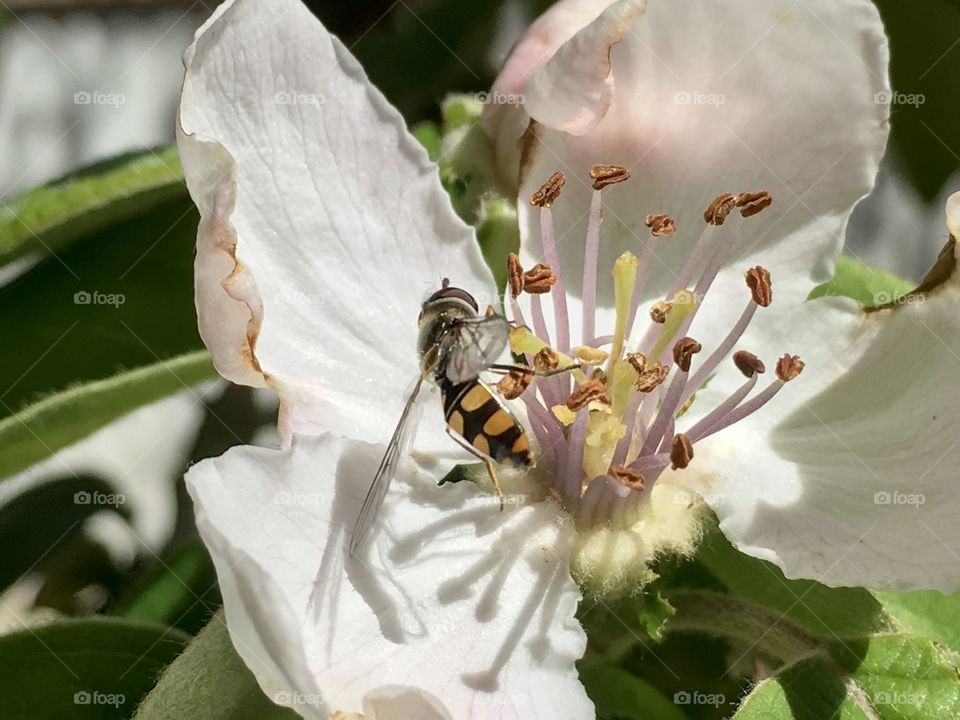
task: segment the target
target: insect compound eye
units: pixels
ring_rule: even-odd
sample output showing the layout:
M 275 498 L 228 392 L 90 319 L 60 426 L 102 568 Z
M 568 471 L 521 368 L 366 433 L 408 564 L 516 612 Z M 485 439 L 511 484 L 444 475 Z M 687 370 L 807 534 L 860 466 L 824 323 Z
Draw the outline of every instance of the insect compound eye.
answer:
M 450 286 L 445 284 L 445 286 L 431 295 L 424 304 L 424 307 L 440 300 L 455 299 L 465 302 L 472 307 L 475 312 L 479 312 L 478 304 L 472 295 L 466 291 L 462 289 Z

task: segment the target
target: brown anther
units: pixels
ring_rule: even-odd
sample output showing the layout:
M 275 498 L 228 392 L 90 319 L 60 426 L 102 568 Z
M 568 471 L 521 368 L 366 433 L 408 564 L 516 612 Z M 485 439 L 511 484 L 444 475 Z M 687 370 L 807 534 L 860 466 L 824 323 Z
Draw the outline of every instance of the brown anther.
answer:
M 771 205 L 773 201 L 772 194 L 768 191 L 761 191 L 750 193 L 741 193 L 736 198 L 736 205 L 740 210 L 741 217 L 747 218 L 752 217 Z
M 484 316 L 488 318 L 498 314 L 495 309 L 492 305 L 488 305 L 485 311 L 485 315 Z
M 566 402 L 567 408 L 575 412 L 585 407 L 591 402 L 597 401 L 607 404 L 611 402 L 603 383 L 597 380 L 592 379 L 579 386 L 569 397 Z
M 777 376 L 784 382 L 788 382 L 796 378 L 803 371 L 805 364 L 799 356 L 786 354 L 777 361 L 776 372 Z
M 664 382 L 669 373 L 669 368 L 658 362 L 640 372 L 638 379 L 634 385 L 637 390 L 642 393 L 649 393 Z
M 694 454 L 693 444 L 687 435 L 680 433 L 673 437 L 670 455 L 672 469 L 685 469 L 693 458 Z
M 555 172 L 550 177 L 543 185 L 531 195 L 529 201 L 532 206 L 547 208 L 551 207 L 558 197 L 565 182 L 565 175 L 561 172 Z
M 590 171 L 590 177 L 594 180 L 593 185 L 593 190 L 600 190 L 610 185 L 623 182 L 629 179 L 630 175 L 629 171 L 621 166 L 613 165 L 599 164 L 592 167 Z
M 701 344 L 689 337 L 683 337 L 674 344 L 673 351 L 674 362 L 679 366 L 682 371 L 689 372 L 693 355 L 699 353 L 702 349 Z
M 667 317 L 673 305 L 672 301 L 658 301 L 650 308 L 650 317 L 653 322 L 660 324 L 665 323 Z
M 608 377 L 605 371 L 601 368 L 597 367 L 592 372 L 590 376 L 590 381 L 596 381 L 602 384 L 606 385 Z
M 669 215 L 663 214 L 648 214 L 645 218 L 644 223 L 650 229 L 653 236 L 656 237 L 669 236 L 675 234 L 677 230 L 674 220 Z
M 551 269 L 548 265 L 540 263 L 522 274 L 522 290 L 530 294 L 541 294 L 548 293 L 557 280 Z
M 646 482 L 645 477 L 640 473 L 628 467 L 620 466 L 611 466 L 608 474 L 623 486 L 633 490 L 643 490 Z
M 723 193 L 715 198 L 704 213 L 704 220 L 709 224 L 718 226 L 723 225 L 725 221 L 732 211 L 736 208 L 737 202 L 736 197 L 728 193 Z
M 533 372 L 517 369 L 512 370 L 498 382 L 497 387 L 501 395 L 508 400 L 512 400 L 521 396 L 522 394 L 531 383 L 533 378 Z
M 627 353 L 626 360 L 640 376 L 647 370 L 647 360 L 645 355 L 641 353 Z
M 752 377 L 756 374 L 764 374 L 765 368 L 763 362 L 759 360 L 757 356 L 747 351 L 737 351 L 733 356 L 733 362 L 743 375 L 748 378 Z
M 772 302 L 772 282 L 770 273 L 764 268 L 760 266 L 756 266 L 745 273 L 745 277 L 746 283 L 752 294 L 753 299 L 756 304 L 762 307 L 768 307 Z
M 559 366 L 559 355 L 549 347 L 545 347 L 536 353 L 533 359 L 533 366 L 536 371 L 542 373 L 553 370 Z
M 512 297 L 516 298 L 523 292 L 523 270 L 518 257 L 516 253 L 509 253 L 507 260 L 507 264 L 508 284 Z

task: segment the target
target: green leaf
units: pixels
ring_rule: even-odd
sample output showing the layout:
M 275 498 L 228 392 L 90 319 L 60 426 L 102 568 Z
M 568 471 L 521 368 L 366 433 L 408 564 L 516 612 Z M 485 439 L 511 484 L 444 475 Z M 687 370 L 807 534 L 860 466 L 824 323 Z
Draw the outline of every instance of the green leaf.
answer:
M 111 612 L 132 620 L 149 621 L 171 625 L 192 634 L 198 632 L 209 619 L 214 610 L 221 605 L 214 567 L 206 549 L 198 539 L 163 558 L 119 600 Z
M 907 593 L 899 593 L 887 591 L 872 591 L 873 594 L 900 629 L 931 639 L 960 654 L 960 593 L 948 596 L 935 591 L 922 591 Z
M 442 138 L 439 127 L 433 121 L 423 121 L 411 128 L 411 132 L 414 136 L 427 151 L 429 156 L 432 161 L 436 161 L 441 153 Z
M 0 637 L 0 690 L 4 720 L 78 720 L 116 718 L 128 718 L 143 696 L 153 685 L 160 670 L 182 651 L 188 637 L 178 631 L 160 626 L 113 619 L 69 620 L 29 629 Z M 188 713 L 180 717 L 194 717 Z
M 598 720 L 618 719 L 629 720 L 685 720 L 685 716 L 674 703 L 652 685 L 640 678 L 615 665 L 605 664 L 595 664 L 581 671 L 580 676 L 588 694 L 595 704 Z
M 76 243 L 8 285 L 0 287 L 0 303 L 5 313 L 0 328 L 0 365 L 8 379 L 0 403 L 0 417 L 10 415 L 54 391 L 63 391 L 77 384 L 110 378 L 120 373 L 203 348 L 197 329 L 193 292 L 193 264 L 198 215 L 186 197 L 167 201 L 126 221 L 111 226 L 83 243 Z
M 182 172 L 176 148 L 163 148 L 124 155 L 84 169 L 27 192 L 0 206 L 0 265 L 32 253 L 57 253 L 77 239 L 122 220 L 128 219 L 165 200 L 185 194 Z
M 520 243 L 518 220 L 514 204 L 504 200 L 491 198 L 482 202 L 476 231 L 479 244 L 485 260 L 493 272 L 499 291 L 503 294 L 507 281 L 507 258 L 509 254 L 518 252 Z
M 292 710 L 275 705 L 264 695 L 253 676 L 235 651 L 228 635 L 221 610 L 178 658 L 165 670 L 156 687 L 144 700 L 136 712 L 135 720 L 169 720 L 173 718 L 189 718 L 193 720 L 293 720 L 298 717 Z
M 91 382 L 54 394 L 0 421 L 0 478 L 9 476 L 85 437 L 101 427 L 139 407 L 216 376 L 209 355 L 204 351 L 193 353 L 120 374 L 108 379 Z
M 841 256 L 837 262 L 834 277 L 829 281 L 820 285 L 812 290 L 807 299 L 835 296 L 846 297 L 855 300 L 865 307 L 873 307 L 887 304 L 914 289 L 913 284 L 890 273 L 861 263 L 847 256 Z

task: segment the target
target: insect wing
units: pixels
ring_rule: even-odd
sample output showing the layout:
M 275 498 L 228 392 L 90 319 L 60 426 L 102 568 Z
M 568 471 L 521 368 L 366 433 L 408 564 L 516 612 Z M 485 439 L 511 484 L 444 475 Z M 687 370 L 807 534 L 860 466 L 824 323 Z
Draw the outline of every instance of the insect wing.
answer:
M 424 378 L 421 376 L 417 381 L 406 403 L 369 489 L 365 497 L 353 530 L 350 543 L 350 554 L 354 555 L 367 536 L 381 508 L 392 480 L 402 459 L 412 442 L 418 422 L 419 410 L 416 400 Z
M 459 321 L 450 331 L 449 346 L 446 357 L 446 376 L 452 383 L 457 384 L 474 378 L 496 362 L 507 346 L 509 337 L 509 324 L 503 316 L 492 315 L 486 317 Z

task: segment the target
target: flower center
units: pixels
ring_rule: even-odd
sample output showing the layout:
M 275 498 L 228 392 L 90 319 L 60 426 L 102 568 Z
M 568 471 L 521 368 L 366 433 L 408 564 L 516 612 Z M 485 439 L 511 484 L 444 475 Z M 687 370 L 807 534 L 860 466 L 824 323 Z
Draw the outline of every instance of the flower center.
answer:
M 759 266 L 745 271 L 745 307 L 725 338 L 701 361 L 702 345 L 686 335 L 712 285 L 735 246 L 740 225 L 773 203 L 769 192 L 718 195 L 704 213 L 704 230 L 666 295 L 651 306 L 646 331 L 634 335 L 638 312 L 658 243 L 678 232 L 674 222 L 668 215 L 652 214 L 645 218 L 650 235 L 639 257 L 626 251 L 613 266 L 615 321 L 611 334 L 597 336 L 597 275 L 604 189 L 627 180 L 630 172 L 619 166 L 597 165 L 592 170 L 593 190 L 583 258 L 582 337 L 573 345 L 564 281 L 560 268 L 551 208 L 560 195 L 566 176 L 555 172 L 530 198 L 531 205 L 540 208 L 540 229 L 544 262 L 525 272 L 515 254 L 509 257 L 510 309 L 515 326 L 511 333 L 511 349 L 539 371 L 570 366 L 570 372 L 537 379 L 531 391 L 524 392 L 528 383 L 518 376 L 505 377 L 499 389 L 508 397 L 520 397 L 525 404 L 531 428 L 541 447 L 540 467 L 546 470 L 552 492 L 574 516 L 581 529 L 605 524 L 632 526 L 665 468 L 686 469 L 695 457 L 695 444 L 759 410 L 804 369 L 798 356 L 785 355 L 776 363 L 776 378 L 761 391 L 752 394 L 765 365 L 751 352 L 734 349 L 757 311 L 772 304 L 771 273 Z M 676 427 L 697 393 L 728 357 L 747 379 L 737 390 L 680 433 Z M 551 296 L 555 330 L 548 332 L 542 296 Z

